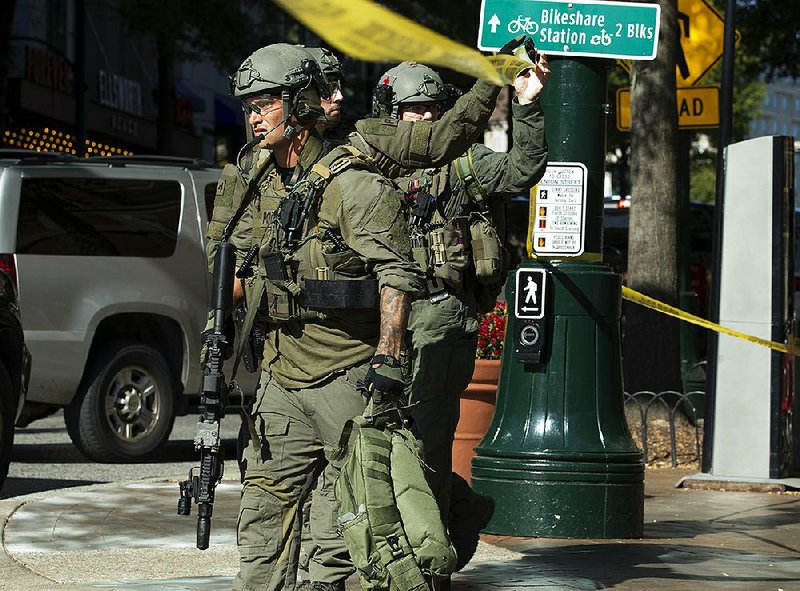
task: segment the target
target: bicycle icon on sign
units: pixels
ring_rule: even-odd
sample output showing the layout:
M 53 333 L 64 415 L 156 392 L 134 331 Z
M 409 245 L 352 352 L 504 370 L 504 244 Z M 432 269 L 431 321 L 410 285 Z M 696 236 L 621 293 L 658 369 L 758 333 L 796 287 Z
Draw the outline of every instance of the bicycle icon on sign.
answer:
M 599 35 L 593 35 L 590 39 L 590 45 L 600 45 L 607 46 L 611 45 L 612 37 L 604 30 L 606 29 L 602 29 Z
M 523 32 L 529 35 L 535 35 L 538 31 L 539 25 L 529 17 L 524 17 L 521 15 L 509 23 L 507 29 L 510 34 L 516 34 L 520 32 Z

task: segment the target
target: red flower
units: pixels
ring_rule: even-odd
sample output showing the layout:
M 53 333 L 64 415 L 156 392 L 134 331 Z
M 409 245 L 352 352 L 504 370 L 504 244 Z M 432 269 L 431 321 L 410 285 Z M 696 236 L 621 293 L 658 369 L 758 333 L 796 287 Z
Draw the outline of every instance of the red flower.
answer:
M 507 310 L 505 302 L 497 302 L 495 308 L 489 312 L 478 316 L 479 325 L 478 330 L 478 340 L 476 354 L 476 358 L 481 359 L 499 359 L 501 356 L 506 325 L 506 320 Z

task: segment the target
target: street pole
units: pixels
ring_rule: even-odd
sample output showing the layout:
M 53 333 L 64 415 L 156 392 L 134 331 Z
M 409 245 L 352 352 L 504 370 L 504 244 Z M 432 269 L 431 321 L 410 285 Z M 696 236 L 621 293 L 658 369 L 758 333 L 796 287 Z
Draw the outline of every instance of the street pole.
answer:
M 713 224 L 711 286 L 709 297 L 709 320 L 719 323 L 720 299 L 721 251 L 723 228 L 724 196 L 724 151 L 731 141 L 735 42 L 735 18 L 736 0 L 727 0 L 724 25 L 723 66 L 720 94 L 720 117 L 716 169 L 716 198 Z M 714 421 L 716 386 L 718 335 L 717 331 L 709 331 L 707 353 L 708 366 L 704 421 L 704 435 L 702 465 L 702 472 L 707 473 L 711 470 L 713 455 Z
M 75 59 L 74 78 L 75 122 L 74 136 L 76 155 L 81 158 L 85 155 L 86 151 L 85 141 L 86 137 L 85 94 L 86 81 L 85 70 L 85 0 L 75 0 Z
M 542 95 L 550 162 L 582 163 L 587 168 L 585 250 L 581 256 L 522 261 L 521 270 L 546 271 L 545 314 L 542 327 L 546 334 L 540 362 L 522 362 L 516 352 L 524 323 L 509 312 L 495 416 L 472 462 L 472 484 L 477 492 L 494 497 L 496 510 L 484 532 L 507 535 L 570 538 L 621 538 L 642 536 L 644 467 L 641 455 L 631 437 L 624 414 L 620 342 L 621 278 L 602 262 L 602 220 L 606 114 L 607 62 L 597 58 L 550 57 L 551 80 Z M 513 272 L 506 283 L 506 301 L 516 302 L 517 283 Z

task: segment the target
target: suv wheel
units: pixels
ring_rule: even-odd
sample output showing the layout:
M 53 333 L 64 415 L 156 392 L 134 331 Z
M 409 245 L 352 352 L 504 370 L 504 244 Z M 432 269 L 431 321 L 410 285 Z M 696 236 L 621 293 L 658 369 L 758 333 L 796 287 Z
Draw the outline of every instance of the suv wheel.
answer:
M 0 489 L 2 487 L 7 475 L 11 458 L 14 434 L 14 417 L 15 411 L 14 394 L 12 390 L 12 385 L 8 374 L 4 365 L 0 361 Z
M 90 362 L 80 390 L 74 401 L 65 411 L 67 430 L 74 444 L 87 458 L 101 462 L 120 462 L 140 460 L 160 447 L 168 439 L 174 421 L 173 410 L 174 394 L 173 381 L 163 354 L 150 346 L 128 342 L 111 343 Z

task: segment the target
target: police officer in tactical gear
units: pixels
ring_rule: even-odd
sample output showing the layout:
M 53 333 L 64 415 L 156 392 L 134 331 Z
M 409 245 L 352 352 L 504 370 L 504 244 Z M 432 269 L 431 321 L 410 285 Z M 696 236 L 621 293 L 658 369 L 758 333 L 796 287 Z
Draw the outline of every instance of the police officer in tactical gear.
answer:
M 547 158 L 543 114 L 538 97 L 549 75 L 548 60 L 527 42 L 532 66 L 519 74 L 514 82 L 515 96 L 512 105 L 513 148 L 507 153 L 496 153 L 482 144 L 472 145 L 463 156 L 443 168 L 417 170 L 398 182 L 406 189 L 411 207 L 409 222 L 413 255 L 426 275 L 427 295 L 413 303 L 408 327 L 412 337 L 412 378 L 409 390 L 413 406 L 414 428 L 422 441 L 428 481 L 440 507 L 459 557 L 459 569 L 469 561 L 477 546 L 478 534 L 492 515 L 491 499 L 474 494 L 462 478 L 451 474 L 453 437 L 459 417 L 459 400 L 472 375 L 477 342 L 477 312 L 493 307 L 507 273 L 504 258 L 504 200 L 528 191 L 544 174 Z M 448 95 L 440 77 L 432 68 L 407 61 L 385 72 L 374 91 L 375 114 L 405 121 L 437 121 Z
M 325 47 L 306 47 L 305 49 L 312 55 L 319 65 L 328 82 L 330 90 L 330 98 L 320 100 L 324 111 L 324 115 L 317 124 L 317 130 L 322 136 L 329 135 L 333 139 L 342 141 L 350 131 L 350 126 L 341 125 L 344 96 L 343 91 L 343 85 L 345 81 L 344 70 L 339 58 Z
M 346 421 L 363 412 L 367 401 L 357 385 L 373 396 L 402 396 L 403 382 L 398 362 L 411 298 L 424 287 L 418 267 L 411 261 L 408 229 L 395 186 L 370 170 L 370 165 L 355 151 L 336 146 L 326 153 L 314 127 L 322 113 L 320 98 L 331 91 L 314 58 L 304 49 L 286 44 L 274 44 L 255 51 L 239 68 L 232 82 L 233 94 L 241 99 L 259 149 L 249 169 L 223 172 L 216 200 L 219 210 L 244 202 L 245 209 L 230 240 L 236 248 L 240 276 L 236 297 L 246 296 L 251 309 L 258 309 L 266 334 L 259 390 L 241 430 L 245 446 L 241 459 L 243 488 L 238 523 L 240 569 L 233 586 L 238 590 L 295 589 L 303 504 L 317 479 L 333 482 L 342 461 L 332 455 Z M 316 589 L 344 589 L 342 581 L 352 570 L 343 541 L 337 537 L 332 523 L 318 523 L 316 535 L 326 540 L 326 564 L 339 566 L 317 578 Z M 255 183 L 258 189 L 251 201 L 243 200 L 244 183 Z M 335 503 L 322 493 L 314 502 Z M 253 269 L 243 268 L 252 259 Z M 213 218 L 220 223 L 218 210 Z

